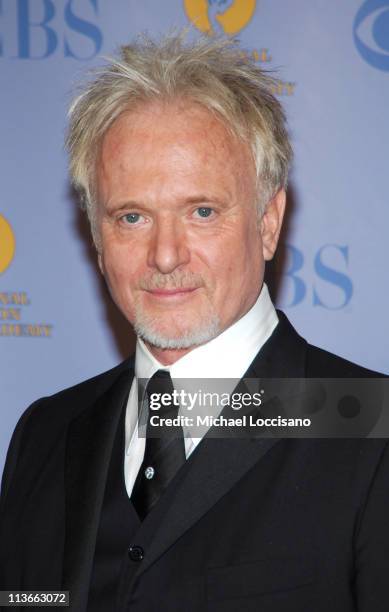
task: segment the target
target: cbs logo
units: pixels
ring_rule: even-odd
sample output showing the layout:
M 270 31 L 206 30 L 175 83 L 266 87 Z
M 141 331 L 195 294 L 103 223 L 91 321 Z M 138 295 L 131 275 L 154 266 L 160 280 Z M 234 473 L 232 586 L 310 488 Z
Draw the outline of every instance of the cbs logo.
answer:
M 353 31 L 354 41 L 357 49 L 364 60 L 372 66 L 383 71 L 389 71 L 389 0 L 367 0 L 362 5 L 358 11 L 354 20 Z
M 349 247 L 345 245 L 327 244 L 320 246 L 311 258 L 307 258 L 302 250 L 291 244 L 285 244 L 286 263 L 285 270 L 279 270 L 284 280 L 280 306 L 285 308 L 294 307 L 306 301 L 315 307 L 320 307 L 329 310 L 340 310 L 348 306 L 353 296 L 353 283 L 347 271 L 349 259 Z M 276 267 L 279 262 L 276 258 Z
M 0 34 L 0 55 L 14 59 L 44 60 L 56 53 L 61 53 L 65 57 L 81 60 L 91 59 L 99 53 L 103 43 L 103 33 L 98 24 L 99 14 L 99 0 L 83 0 L 77 3 L 72 0 L 11 0 L 5 3 L 0 0 L 0 20 L 5 22 L 6 26 Z

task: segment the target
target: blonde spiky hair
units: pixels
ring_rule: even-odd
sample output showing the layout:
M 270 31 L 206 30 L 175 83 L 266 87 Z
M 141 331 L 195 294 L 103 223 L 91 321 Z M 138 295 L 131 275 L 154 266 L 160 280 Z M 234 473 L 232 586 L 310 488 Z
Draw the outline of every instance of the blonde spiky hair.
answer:
M 66 143 L 70 158 L 70 172 L 73 184 L 80 193 L 91 223 L 92 233 L 96 242 L 95 211 L 96 205 L 95 168 L 102 138 L 112 124 L 123 112 L 130 111 L 142 104 L 159 100 L 166 101 L 184 98 L 198 103 L 217 115 L 231 131 L 250 145 L 257 172 L 259 210 L 261 214 L 272 195 L 280 188 L 286 186 L 292 151 L 287 132 L 285 116 L 281 105 L 273 93 L 277 82 L 256 65 L 255 61 L 244 52 L 234 39 L 204 36 L 188 43 L 185 31 L 179 34 L 173 33 L 156 40 L 146 35 L 139 36 L 134 43 L 121 47 L 118 57 L 109 59 L 109 63 L 94 71 L 94 78 L 86 84 L 74 99 L 69 112 L 70 120 Z

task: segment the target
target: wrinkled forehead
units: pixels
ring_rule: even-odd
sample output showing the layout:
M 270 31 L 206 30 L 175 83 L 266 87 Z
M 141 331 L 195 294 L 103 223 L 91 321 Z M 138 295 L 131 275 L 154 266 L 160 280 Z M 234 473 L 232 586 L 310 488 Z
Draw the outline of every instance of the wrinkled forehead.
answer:
M 116 186 L 131 183 L 134 189 L 141 184 L 170 182 L 170 188 L 181 180 L 199 182 L 204 186 L 234 190 L 241 188 L 255 190 L 256 184 L 255 166 L 250 146 L 236 135 L 213 113 L 198 104 L 181 102 L 174 104 L 150 104 L 122 114 L 112 125 L 106 133 L 103 139 L 97 166 L 99 192 L 101 196 L 115 182 Z
M 156 139 L 167 144 L 177 143 L 183 146 L 198 143 L 204 144 L 210 152 L 215 155 L 219 153 L 228 156 L 240 154 L 251 157 L 250 147 L 240 139 L 232 126 L 214 112 L 193 101 L 179 99 L 172 101 L 166 102 L 158 101 L 139 104 L 133 109 L 124 112 L 117 118 L 106 132 L 102 140 L 101 151 L 117 147 L 119 143 L 124 144 L 123 129 L 126 133 L 126 140 L 136 139 L 138 145 L 140 139 L 145 146 L 149 143 L 155 144 Z

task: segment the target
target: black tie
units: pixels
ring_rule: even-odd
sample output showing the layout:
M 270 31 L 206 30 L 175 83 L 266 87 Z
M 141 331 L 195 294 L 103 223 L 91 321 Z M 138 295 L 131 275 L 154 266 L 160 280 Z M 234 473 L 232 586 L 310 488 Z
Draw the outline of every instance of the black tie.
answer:
M 158 500 L 179 469 L 186 461 L 183 433 L 181 426 L 169 426 L 165 425 L 156 427 L 150 424 L 150 417 L 156 415 L 163 418 L 177 418 L 179 406 L 174 404 L 170 406 L 161 405 L 158 411 L 150 410 L 150 397 L 154 394 L 154 398 L 159 397 L 163 394 L 172 394 L 174 389 L 169 372 L 162 370 L 158 370 L 149 381 L 146 390 L 148 398 L 148 417 L 146 433 L 146 441 L 144 458 L 137 476 L 132 492 L 131 499 L 141 520 L 142 521 Z

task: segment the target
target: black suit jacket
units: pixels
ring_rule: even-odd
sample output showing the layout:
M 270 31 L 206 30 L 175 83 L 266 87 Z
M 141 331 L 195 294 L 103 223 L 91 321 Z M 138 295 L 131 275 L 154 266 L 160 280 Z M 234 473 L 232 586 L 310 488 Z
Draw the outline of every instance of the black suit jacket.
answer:
M 386 440 L 374 439 L 214 439 L 204 438 L 163 497 L 142 524 L 132 544 L 144 548 L 144 557 L 128 575 L 129 611 L 142 612 L 256 611 L 287 612 L 387 612 L 389 608 L 389 460 Z M 122 408 L 126 400 L 133 377 L 132 358 L 108 372 L 32 405 L 20 419 L 10 445 L 3 479 L 0 506 L 0 589 L 70 589 L 72 611 L 85 611 L 97 531 L 112 444 Z M 279 324 L 250 367 L 247 377 L 368 377 L 375 374 L 310 345 L 298 335 L 281 312 Z

